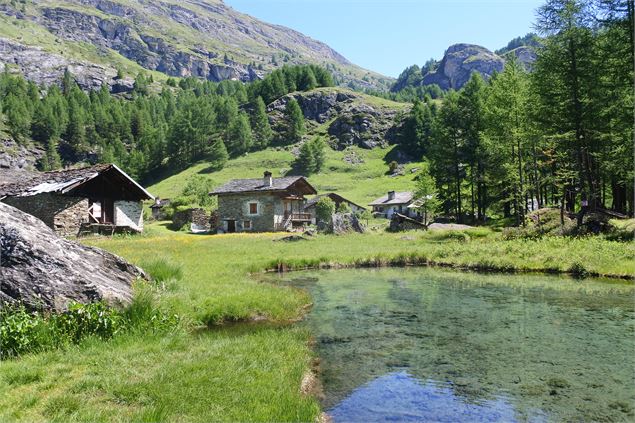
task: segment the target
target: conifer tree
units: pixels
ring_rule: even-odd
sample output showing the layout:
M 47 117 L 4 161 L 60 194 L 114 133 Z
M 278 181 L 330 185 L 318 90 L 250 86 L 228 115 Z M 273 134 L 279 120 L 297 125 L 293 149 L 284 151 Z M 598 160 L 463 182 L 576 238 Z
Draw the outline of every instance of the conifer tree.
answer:
M 283 137 L 284 136 L 283 144 L 291 144 L 299 142 L 306 131 L 304 117 L 301 109 L 298 103 L 295 99 L 290 99 L 286 105 L 284 113 L 284 121 L 285 125 Z
M 253 147 L 260 150 L 268 147 L 273 137 L 273 132 L 270 125 L 268 116 L 266 112 L 266 107 L 262 97 L 258 96 L 254 104 L 253 112 L 251 116 L 251 126 L 253 130 L 253 136 L 254 140 Z
M 242 111 L 230 125 L 227 138 L 228 142 L 226 146 L 230 156 L 235 157 L 239 156 L 249 151 L 253 143 L 253 139 L 247 115 Z

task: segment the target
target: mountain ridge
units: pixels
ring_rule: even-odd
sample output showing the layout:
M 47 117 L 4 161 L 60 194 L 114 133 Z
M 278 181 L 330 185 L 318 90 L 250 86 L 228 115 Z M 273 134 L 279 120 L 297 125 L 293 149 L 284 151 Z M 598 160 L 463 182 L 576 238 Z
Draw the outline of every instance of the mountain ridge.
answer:
M 129 77 L 145 69 L 176 77 L 198 77 L 217 82 L 226 79 L 248 81 L 259 79 L 266 73 L 285 64 L 318 64 L 328 68 L 334 75 L 339 84 L 359 89 L 384 87 L 391 82 L 390 78 L 361 68 L 324 43 L 284 26 L 267 23 L 237 11 L 218 0 L 153 1 L 139 0 L 67 0 L 61 1 L 39 0 L 16 6 L 9 3 L 0 4 L 0 62 L 15 64 L 28 78 L 33 55 L 46 56 L 46 60 L 38 60 L 46 66 L 50 58 L 53 63 L 48 74 L 58 76 L 66 61 L 88 68 L 95 66 L 106 68 L 108 76 L 100 78 L 97 72 L 87 72 L 78 79 L 87 81 L 87 88 L 95 88 L 103 83 L 113 86 L 115 80 L 109 75 L 121 71 Z M 54 79 L 50 76 L 34 82 L 39 82 Z M 39 55 L 32 49 L 39 49 Z

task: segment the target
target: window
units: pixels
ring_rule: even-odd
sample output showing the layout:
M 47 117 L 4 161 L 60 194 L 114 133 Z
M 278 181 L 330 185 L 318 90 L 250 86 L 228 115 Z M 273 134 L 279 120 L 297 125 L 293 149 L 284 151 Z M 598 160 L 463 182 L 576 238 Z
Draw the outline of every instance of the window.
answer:
M 258 204 L 256 203 L 249 203 L 249 214 L 250 214 L 254 215 L 258 213 Z
M 243 229 L 246 230 L 250 230 L 252 228 L 251 223 L 252 222 L 248 220 L 244 220 L 246 221 L 243 221 Z

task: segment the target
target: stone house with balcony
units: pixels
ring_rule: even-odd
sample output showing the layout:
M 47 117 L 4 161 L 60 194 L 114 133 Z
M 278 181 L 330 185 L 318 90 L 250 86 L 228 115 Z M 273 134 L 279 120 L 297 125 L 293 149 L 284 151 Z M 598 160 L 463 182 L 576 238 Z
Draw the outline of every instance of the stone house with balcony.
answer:
M 251 179 L 240 179 L 232 180 L 210 193 L 218 197 L 218 224 L 217 231 L 221 233 L 248 232 L 269 232 L 290 230 L 301 227 L 311 222 L 311 214 L 304 212 L 305 195 L 314 195 L 318 193 L 303 176 L 297 176 L 273 178 L 271 172 L 265 172 L 263 178 Z
M 420 213 L 417 210 L 413 194 L 412 192 L 401 192 L 389 191 L 387 194 L 375 200 L 368 205 L 372 207 L 372 211 L 375 216 L 383 217 L 391 219 L 395 213 L 397 213 L 407 217 L 416 219 L 420 217 Z
M 0 201 L 21 210 L 38 218 L 51 228 L 59 235 L 68 237 L 81 235 L 86 232 L 96 232 L 110 234 L 117 232 L 143 232 L 143 200 L 151 200 L 155 198 L 115 164 L 100 164 L 95 166 L 40 173 L 26 173 L 19 179 L 13 178 L 7 182 L 3 181 L 3 174 L 0 170 Z

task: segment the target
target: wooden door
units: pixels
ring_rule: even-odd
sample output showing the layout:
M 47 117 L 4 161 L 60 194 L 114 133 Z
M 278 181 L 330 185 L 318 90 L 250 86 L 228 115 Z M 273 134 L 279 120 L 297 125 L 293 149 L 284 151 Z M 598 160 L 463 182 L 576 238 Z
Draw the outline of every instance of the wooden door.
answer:
M 111 199 L 103 199 L 101 203 L 102 213 L 102 223 L 107 224 L 114 224 L 114 201 Z
M 228 220 L 227 223 L 227 232 L 230 233 L 235 233 L 236 231 L 236 221 L 234 220 Z
M 293 204 L 291 201 L 285 201 L 283 202 L 284 212 L 284 216 L 287 217 L 291 215 L 292 214 Z

